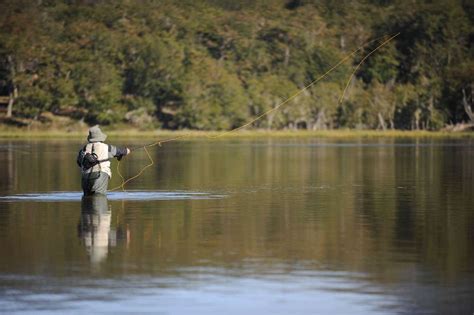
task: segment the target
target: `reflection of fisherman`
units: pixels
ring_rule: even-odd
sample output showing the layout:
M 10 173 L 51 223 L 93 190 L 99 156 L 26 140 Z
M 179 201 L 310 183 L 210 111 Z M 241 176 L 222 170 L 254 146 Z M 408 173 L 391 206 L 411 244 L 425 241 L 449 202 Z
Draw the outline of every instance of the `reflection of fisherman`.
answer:
M 96 265 L 107 257 L 109 243 L 115 243 L 115 233 L 110 233 L 111 229 L 111 211 L 108 206 L 107 196 L 99 194 L 92 196 L 84 196 L 82 200 L 81 209 L 81 219 L 79 227 L 79 237 L 83 240 L 89 255 L 92 264 Z
M 101 194 L 106 194 L 109 179 L 112 175 L 110 167 L 110 159 L 115 158 L 120 159 L 131 152 L 128 148 L 121 148 L 103 143 L 107 137 L 97 125 L 89 129 L 88 142 L 79 152 L 77 159 L 77 164 L 81 167 L 82 177 L 82 187 L 84 195 Z

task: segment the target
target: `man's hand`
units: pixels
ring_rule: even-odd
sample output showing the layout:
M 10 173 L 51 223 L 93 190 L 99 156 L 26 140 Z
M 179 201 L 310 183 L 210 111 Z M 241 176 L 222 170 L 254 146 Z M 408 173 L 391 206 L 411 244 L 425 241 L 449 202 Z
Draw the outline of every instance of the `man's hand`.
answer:
M 126 150 L 125 154 L 124 154 L 117 156 L 116 157 L 118 161 L 122 161 L 120 160 L 126 155 L 130 154 L 131 152 L 132 151 L 128 148 L 125 148 Z

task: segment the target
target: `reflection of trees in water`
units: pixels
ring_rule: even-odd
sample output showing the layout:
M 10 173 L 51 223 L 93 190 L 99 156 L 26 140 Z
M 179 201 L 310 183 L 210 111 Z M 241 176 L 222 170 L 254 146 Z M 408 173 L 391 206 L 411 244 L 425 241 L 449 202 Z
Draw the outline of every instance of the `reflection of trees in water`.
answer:
M 146 248 L 157 249 L 146 253 L 147 261 L 163 264 L 161 256 L 174 263 L 192 264 L 198 261 L 237 261 L 263 257 L 286 261 L 318 261 L 375 273 L 380 282 L 395 281 L 409 268 L 417 264 L 430 268 L 434 267 L 439 277 L 457 279 L 473 262 L 469 241 L 470 230 L 474 228 L 474 218 L 472 213 L 463 209 L 473 201 L 472 181 L 454 181 L 452 175 L 464 177 L 463 172 L 472 174 L 473 166 L 463 162 L 462 167 L 450 167 L 450 156 L 466 156 L 465 148 L 461 146 L 447 148 L 422 146 L 430 140 L 419 141 L 418 146 L 386 146 L 407 143 L 396 139 L 364 140 L 361 144 L 382 144 L 382 146 L 351 146 L 347 147 L 301 146 L 302 141 L 283 141 L 275 139 L 254 142 L 249 145 L 238 143 L 216 147 L 205 143 L 200 143 L 198 153 L 193 145 L 175 145 L 155 153 L 164 167 L 151 171 L 146 180 L 167 183 L 174 181 L 182 183 L 187 187 L 218 189 L 222 187 L 233 189 L 238 192 L 223 200 L 176 203 L 164 202 L 175 211 L 153 210 L 152 221 L 139 211 L 131 225 L 134 235 L 130 255 L 143 256 Z M 451 173 L 443 173 L 446 167 L 453 168 Z
M 96 195 L 92 196 L 83 197 L 81 203 L 81 218 L 78 227 L 79 236 L 87 250 L 91 262 L 94 267 L 107 258 L 109 247 L 115 247 L 118 240 L 122 239 L 124 235 L 122 228 L 116 229 L 111 227 L 112 210 L 105 195 Z M 124 236 L 129 237 L 128 230 Z
M 119 265 L 126 266 L 128 262 L 155 265 L 184 266 L 206 261 L 216 263 L 236 263 L 255 258 L 288 262 L 309 261 L 369 272 L 380 282 L 396 281 L 410 268 L 415 266 L 433 270 L 439 279 L 456 280 L 463 277 L 463 270 L 472 270 L 474 255 L 472 244 L 474 225 L 474 212 L 469 210 L 474 205 L 472 150 L 472 140 L 463 140 L 463 146 L 441 147 L 434 140 L 323 140 L 260 139 L 253 141 L 238 140 L 176 143 L 151 151 L 158 163 L 136 182 L 130 183 L 129 189 L 178 189 L 225 192 L 228 188 L 230 197 L 220 200 L 146 202 L 139 205 L 129 201 L 125 212 L 116 202 L 108 218 L 91 210 L 82 211 L 79 233 L 84 244 L 100 258 L 108 256 L 108 249 L 118 240 L 126 238 L 126 225 L 134 234 L 126 253 L 119 245 L 112 260 Z M 12 162 L 6 158 L 0 168 L 6 175 L 11 164 L 16 178 L 29 178 L 21 182 L 23 191 L 32 191 L 40 186 L 46 190 L 79 188 L 80 176 L 71 171 L 71 157 L 76 154 L 77 144 L 49 143 L 32 143 L 36 163 L 31 163 L 31 156 L 14 154 Z M 7 259 L 21 265 L 21 256 L 40 261 L 52 243 L 59 249 L 75 247 L 58 236 L 59 231 L 41 229 L 41 225 L 32 224 L 39 214 L 12 204 L 3 204 L 4 209 L 16 209 L 0 213 L 0 221 L 12 228 L 5 230 L 4 244 L 15 244 L 18 237 L 14 228 L 21 221 L 29 228 L 22 233 L 22 246 L 17 247 Z M 50 205 L 50 210 L 40 216 L 51 225 L 69 223 L 74 231 L 78 218 L 74 217 L 72 223 L 67 220 L 67 212 L 58 209 L 68 205 Z M 134 158 L 137 163 L 124 163 L 124 174 L 135 174 L 146 161 L 145 153 L 137 151 Z M 379 143 L 385 146 L 307 146 L 303 145 L 339 142 L 358 144 Z M 103 234 L 105 256 L 93 247 Z M 395 147 L 387 146 L 394 143 L 414 143 L 420 146 Z M 56 260 L 58 265 L 71 257 L 68 252 Z M 83 247 L 72 252 L 83 254 Z M 433 147 L 421 146 L 431 142 L 435 143 Z M 34 246 L 43 249 L 35 251 Z
M 17 164 L 15 160 L 17 156 L 28 154 L 28 152 L 23 150 L 23 148 L 16 148 L 20 146 L 14 144 L 11 140 L 10 142 L 0 144 L 0 161 L 1 159 L 0 168 L 0 174 L 2 174 L 2 181 L 0 181 L 0 190 L 4 191 L 15 190 L 18 184 L 17 171 Z

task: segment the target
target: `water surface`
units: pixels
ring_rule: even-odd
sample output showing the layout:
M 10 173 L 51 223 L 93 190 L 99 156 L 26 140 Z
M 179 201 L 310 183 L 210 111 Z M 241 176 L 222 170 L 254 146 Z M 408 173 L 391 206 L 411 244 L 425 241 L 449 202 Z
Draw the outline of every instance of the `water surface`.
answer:
M 10 313 L 122 311 L 149 311 L 157 313 L 209 314 L 213 313 L 248 314 L 472 314 L 474 308 L 474 142 L 470 140 L 385 140 L 262 139 L 256 140 L 188 141 L 172 143 L 150 150 L 156 164 L 126 187 L 127 192 L 115 191 L 106 198 L 80 199 L 80 174 L 74 161 L 81 142 L 67 141 L 1 141 L 0 147 L 0 310 Z M 124 159 L 120 166 L 123 174 L 134 175 L 148 162 L 143 150 Z M 113 164 L 112 188 L 121 184 Z

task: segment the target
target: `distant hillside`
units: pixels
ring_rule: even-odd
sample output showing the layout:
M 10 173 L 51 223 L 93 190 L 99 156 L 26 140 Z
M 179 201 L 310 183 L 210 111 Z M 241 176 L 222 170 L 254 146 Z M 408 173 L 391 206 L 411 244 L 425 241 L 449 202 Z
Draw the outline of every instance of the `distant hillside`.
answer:
M 449 124 L 473 121 L 474 69 L 473 25 L 474 5 L 473 1 L 405 1 L 377 0 L 355 1 L 280 0 L 240 1 L 222 0 L 192 1 L 112 0 L 106 1 L 5 0 L 0 3 L 0 95 L 10 101 L 3 102 L 4 116 L 39 119 L 44 111 L 67 116 L 90 123 L 111 124 L 126 122 L 134 126 L 179 129 L 225 130 L 236 127 L 274 107 L 305 86 L 363 43 L 388 34 L 402 33 L 386 46 L 369 57 L 356 73 L 343 100 L 339 100 L 354 68 L 378 43 L 373 42 L 323 80 L 292 100 L 288 104 L 253 124 L 254 128 L 280 129 L 289 128 L 324 129 L 341 128 L 380 129 L 439 129 Z

